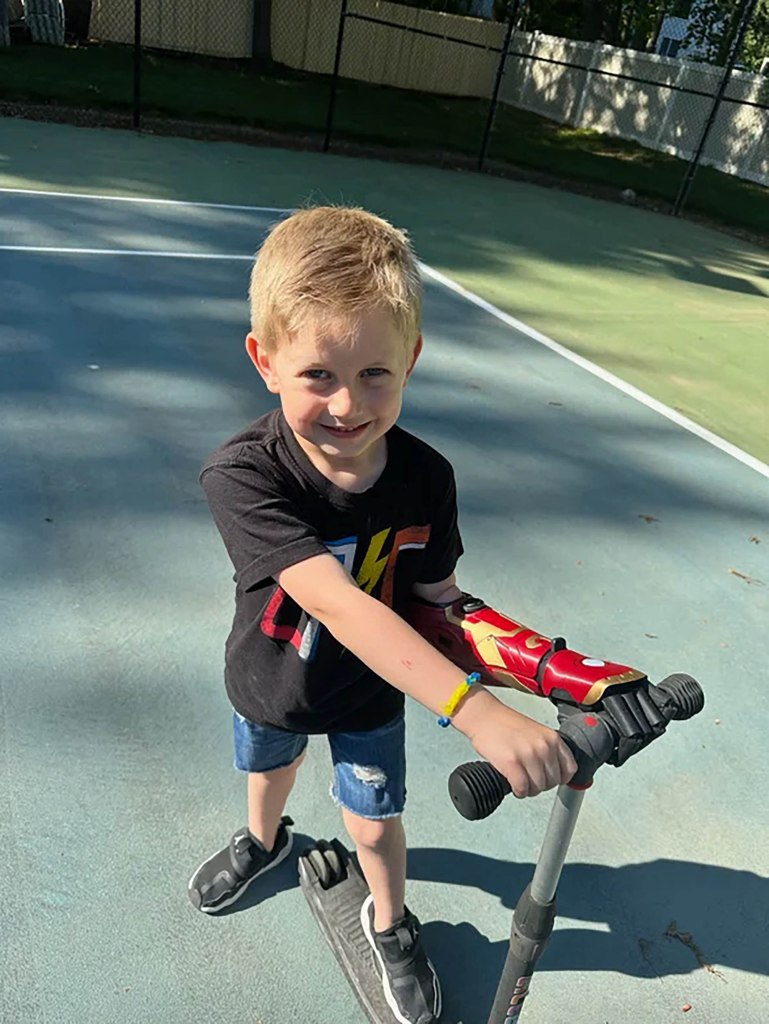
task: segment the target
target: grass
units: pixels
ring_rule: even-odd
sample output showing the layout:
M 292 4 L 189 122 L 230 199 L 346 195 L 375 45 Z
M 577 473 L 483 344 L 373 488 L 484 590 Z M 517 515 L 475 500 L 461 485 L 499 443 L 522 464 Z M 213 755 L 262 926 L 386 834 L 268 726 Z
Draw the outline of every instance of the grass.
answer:
M 269 131 L 323 136 L 331 86 L 328 77 L 300 75 L 283 68 L 274 76 L 258 75 L 242 63 L 145 52 L 142 63 L 143 115 L 194 120 L 222 126 L 243 125 Z M 530 113 L 500 104 L 487 155 L 496 164 L 543 173 L 564 181 L 621 190 L 627 188 L 662 205 L 673 203 L 686 170 L 685 162 L 630 142 L 558 124 Z M 344 80 L 339 84 L 333 139 L 422 153 L 458 154 L 471 159 L 479 155 L 488 109 L 488 102 L 418 93 Z M 110 44 L 55 48 L 22 44 L 0 51 L 0 96 L 2 100 L 125 112 L 131 110 L 133 90 L 132 49 Z M 721 223 L 769 236 L 769 189 L 702 166 L 698 171 L 686 208 Z

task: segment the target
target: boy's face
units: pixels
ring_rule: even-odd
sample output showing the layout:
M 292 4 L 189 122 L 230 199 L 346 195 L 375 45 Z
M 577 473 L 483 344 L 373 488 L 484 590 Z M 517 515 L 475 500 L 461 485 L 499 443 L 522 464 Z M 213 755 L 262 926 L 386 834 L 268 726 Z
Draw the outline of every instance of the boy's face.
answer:
M 279 395 L 284 415 L 299 443 L 316 465 L 354 472 L 357 467 L 364 472 L 381 451 L 382 438 L 398 419 L 401 410 L 403 390 L 421 348 L 421 336 L 411 352 L 388 316 L 376 311 L 363 316 L 350 328 L 344 325 L 321 332 L 310 324 L 269 354 L 251 334 L 247 337 L 246 346 L 250 356 L 271 392 Z

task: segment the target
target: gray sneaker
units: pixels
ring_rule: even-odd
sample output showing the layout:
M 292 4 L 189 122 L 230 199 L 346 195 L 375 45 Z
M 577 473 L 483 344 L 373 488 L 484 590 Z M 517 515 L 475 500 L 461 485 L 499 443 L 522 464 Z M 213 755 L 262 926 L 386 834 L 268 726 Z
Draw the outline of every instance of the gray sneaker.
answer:
M 441 1015 L 441 991 L 438 979 L 432 964 L 422 948 L 420 933 L 421 927 L 417 918 L 407 910 L 404 917 L 385 932 L 375 932 L 373 925 L 374 915 L 373 898 L 369 895 L 362 905 L 361 922 L 364 933 L 373 950 L 380 970 L 385 998 L 396 1019 L 403 1024 L 433 1024 Z
M 273 849 L 269 852 L 245 827 L 234 834 L 227 846 L 203 862 L 193 875 L 188 884 L 188 895 L 195 908 L 207 913 L 215 913 L 232 904 L 240 897 L 254 880 L 284 860 L 291 850 L 293 837 L 289 827 L 294 823 L 288 816 L 281 819 Z

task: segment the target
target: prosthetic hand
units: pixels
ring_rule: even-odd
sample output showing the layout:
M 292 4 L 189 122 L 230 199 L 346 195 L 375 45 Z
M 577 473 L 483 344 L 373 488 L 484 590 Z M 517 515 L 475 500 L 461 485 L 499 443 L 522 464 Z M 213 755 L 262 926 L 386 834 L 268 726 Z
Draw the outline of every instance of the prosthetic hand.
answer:
M 588 657 L 568 649 L 563 638 L 550 639 L 490 608 L 482 600 L 465 594 L 449 604 L 436 604 L 418 599 L 412 601 L 406 615 L 407 621 L 447 658 L 467 672 L 479 672 L 485 685 L 507 685 L 549 699 L 557 706 L 561 720 L 578 711 L 593 710 L 606 713 L 619 737 L 617 749 L 610 762 L 618 766 L 664 732 L 667 722 L 650 696 L 648 679 L 643 673 L 624 665 Z

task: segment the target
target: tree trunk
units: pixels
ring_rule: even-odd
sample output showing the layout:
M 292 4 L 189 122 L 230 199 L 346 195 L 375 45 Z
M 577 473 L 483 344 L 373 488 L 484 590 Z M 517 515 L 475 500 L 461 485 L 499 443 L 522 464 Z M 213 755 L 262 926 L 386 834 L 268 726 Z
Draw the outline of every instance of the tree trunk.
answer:
M 611 44 L 617 46 L 621 46 L 621 18 L 623 5 L 622 0 L 611 0 L 607 5 L 608 8 L 605 19 L 606 31 L 605 40 Z
M 602 27 L 603 17 L 602 4 L 601 0 L 582 0 L 582 19 L 581 34 L 582 38 L 588 41 L 595 41 L 602 38 Z
M 271 26 L 272 0 L 253 0 L 252 62 L 256 71 L 269 71 L 272 67 L 271 44 Z
M 6 47 L 10 46 L 9 22 L 8 5 L 7 0 L 0 0 L 0 47 Z

